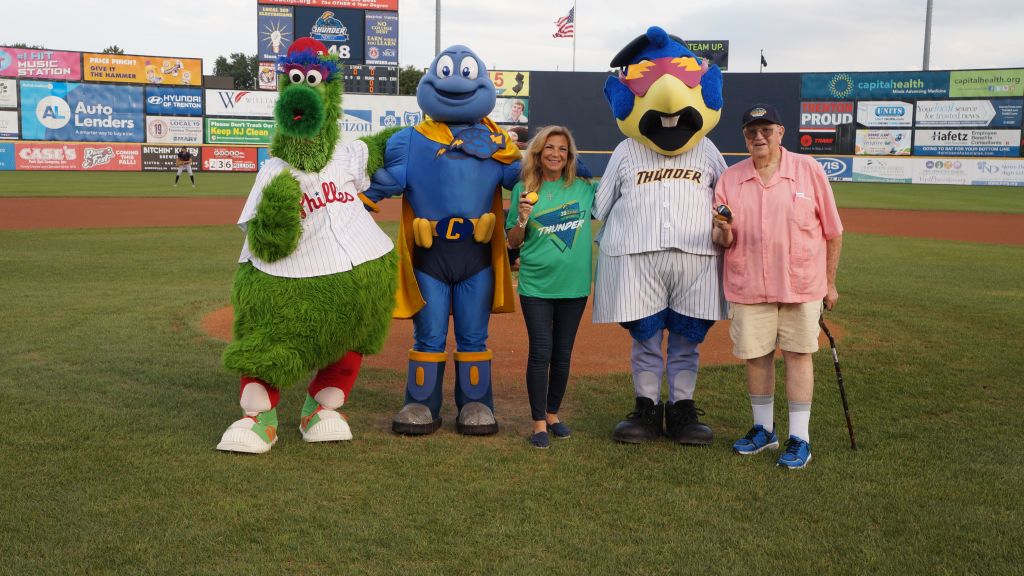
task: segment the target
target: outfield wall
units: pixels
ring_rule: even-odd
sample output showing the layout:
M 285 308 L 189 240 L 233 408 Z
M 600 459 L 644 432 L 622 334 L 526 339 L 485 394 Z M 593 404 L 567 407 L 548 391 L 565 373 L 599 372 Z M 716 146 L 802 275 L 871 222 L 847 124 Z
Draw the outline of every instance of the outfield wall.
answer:
M 794 73 L 724 73 L 725 104 L 719 124 L 710 136 L 731 164 L 747 156 L 739 125 L 742 112 L 756 102 L 769 102 L 778 108 L 788 129 L 782 144 L 789 150 L 815 155 L 831 179 L 839 181 L 977 185 L 1024 185 L 1021 130 L 1024 117 L 1024 69 L 966 71 Z M 171 57 L 129 56 L 0 48 L 0 170 L 92 170 L 159 171 L 172 169 L 175 147 L 186 146 L 200 159 L 199 170 L 252 172 L 259 169 L 273 135 L 276 92 L 208 89 L 188 84 L 201 75 L 201 61 Z M 613 148 L 623 139 L 602 93 L 607 73 L 488 71 L 499 95 L 491 119 L 524 138 L 548 124 L 566 124 L 574 133 L 583 158 L 597 175 L 602 173 Z M 345 142 L 389 127 L 414 125 L 424 118 L 413 96 L 347 94 L 339 122 Z

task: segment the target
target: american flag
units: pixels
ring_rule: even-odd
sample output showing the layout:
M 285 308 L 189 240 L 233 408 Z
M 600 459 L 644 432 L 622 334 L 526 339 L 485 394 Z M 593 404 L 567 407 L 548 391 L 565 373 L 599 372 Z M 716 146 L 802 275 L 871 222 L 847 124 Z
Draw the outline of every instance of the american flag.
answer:
M 569 11 L 567 15 L 555 21 L 557 29 L 553 36 L 555 38 L 570 38 L 574 36 L 574 17 L 575 7 L 573 6 Z

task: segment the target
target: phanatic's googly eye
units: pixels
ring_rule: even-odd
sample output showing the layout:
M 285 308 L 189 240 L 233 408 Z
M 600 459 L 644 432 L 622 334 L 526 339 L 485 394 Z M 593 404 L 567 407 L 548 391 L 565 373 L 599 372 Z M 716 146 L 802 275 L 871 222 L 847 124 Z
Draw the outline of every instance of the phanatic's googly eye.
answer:
M 460 70 L 459 72 L 462 77 L 469 79 L 476 79 L 478 75 L 479 69 L 477 62 L 474 57 L 468 56 L 462 59 L 460 66 Z
M 436 68 L 436 75 L 441 78 L 447 78 L 453 75 L 454 69 L 454 62 L 450 56 L 444 55 L 438 61 Z
M 296 84 L 303 83 L 305 79 L 305 76 L 302 70 L 298 69 L 292 69 L 288 72 L 288 76 L 291 83 Z
M 311 86 L 316 86 L 320 84 L 322 80 L 322 75 L 320 71 L 316 70 L 309 70 L 306 75 L 306 82 Z

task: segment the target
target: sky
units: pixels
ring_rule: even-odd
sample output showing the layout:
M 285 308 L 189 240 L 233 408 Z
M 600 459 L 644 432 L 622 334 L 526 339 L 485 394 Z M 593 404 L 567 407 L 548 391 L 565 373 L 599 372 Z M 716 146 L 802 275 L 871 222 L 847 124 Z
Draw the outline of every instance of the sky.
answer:
M 655 24 L 687 40 L 729 40 L 729 72 L 757 72 L 761 49 L 769 65 L 764 72 L 863 71 L 922 70 L 926 0 L 590 0 L 578 0 L 574 67 L 578 71 L 607 71 L 610 60 L 622 46 Z M 0 45 L 22 42 L 61 50 L 98 52 L 115 43 L 128 54 L 204 58 L 205 74 L 211 74 L 215 57 L 236 52 L 255 53 L 257 40 L 256 0 L 47 0 L 43 3 L 21 0 L 4 0 L 0 15 Z M 491 69 L 568 71 L 573 69 L 573 39 L 554 39 L 555 23 L 574 3 L 570 0 L 525 0 L 502 2 L 479 0 L 441 0 L 441 47 L 460 43 L 473 49 Z M 930 70 L 1014 67 L 1024 67 L 1024 0 L 933 0 Z M 435 0 L 399 0 L 399 63 L 425 69 L 434 56 Z

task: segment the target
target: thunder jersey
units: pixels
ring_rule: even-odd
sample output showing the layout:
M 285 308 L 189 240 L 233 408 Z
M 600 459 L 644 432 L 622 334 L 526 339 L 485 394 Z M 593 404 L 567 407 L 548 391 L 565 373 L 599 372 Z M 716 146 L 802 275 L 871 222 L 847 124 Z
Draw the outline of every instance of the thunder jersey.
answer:
M 595 202 L 594 217 L 605 222 L 598 238 L 601 252 L 611 256 L 619 256 L 672 249 L 699 255 L 716 255 L 718 251 L 711 241 L 712 211 L 715 183 L 727 166 L 720 152 L 710 140 L 703 138 L 694 148 L 676 156 L 667 156 L 656 153 L 633 139 L 626 139 L 617 146 L 610 159 L 600 183 Z
M 365 171 L 368 155 L 367 147 L 361 140 L 348 144 L 336 144 L 333 157 L 319 173 L 300 171 L 279 158 L 270 158 L 259 172 L 238 222 L 243 231 L 255 216 L 265 188 L 275 176 L 288 169 L 299 183 L 303 196 L 298 207 L 301 215 L 301 234 L 297 248 L 289 255 L 274 262 L 265 262 L 252 254 L 247 236 L 239 259 L 240 263 L 250 261 L 257 269 L 274 276 L 296 278 L 327 275 L 347 271 L 360 264 L 381 257 L 393 249 L 393 241 L 378 227 L 357 195 L 369 186 L 370 180 Z
M 543 182 L 539 191 L 539 197 L 528 220 L 524 243 L 520 252 L 519 291 L 521 295 L 540 298 L 573 298 L 584 297 L 590 294 L 592 274 L 592 247 L 591 216 L 596 186 L 581 178 L 577 178 L 571 187 L 565 188 L 563 179 L 553 182 Z M 513 202 L 506 221 L 506 228 L 513 228 L 518 220 L 518 201 L 523 191 L 523 185 L 520 181 L 513 190 Z

